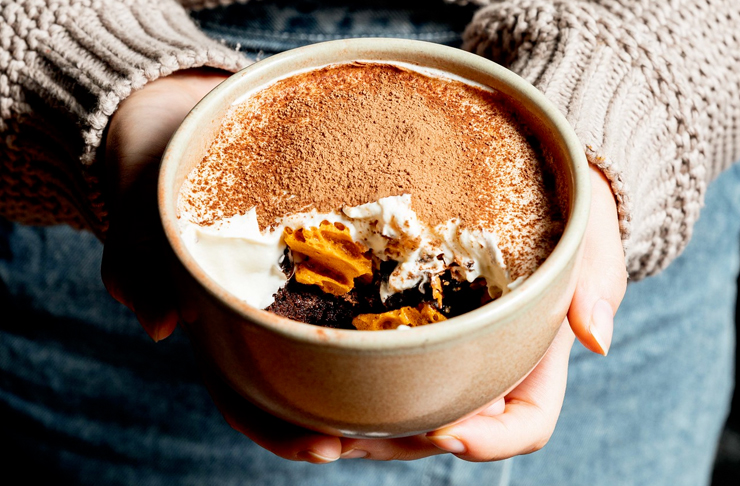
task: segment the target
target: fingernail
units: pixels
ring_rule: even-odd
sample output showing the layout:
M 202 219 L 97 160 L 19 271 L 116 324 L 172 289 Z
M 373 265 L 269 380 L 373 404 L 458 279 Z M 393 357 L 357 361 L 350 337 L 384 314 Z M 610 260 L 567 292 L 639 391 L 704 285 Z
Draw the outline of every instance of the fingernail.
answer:
M 466 448 L 464 444 L 457 438 L 453 436 L 439 435 L 441 436 L 428 436 L 428 439 L 437 447 L 445 451 L 455 454 L 460 454 L 466 452 Z
M 297 454 L 297 456 L 300 460 L 316 464 L 323 464 L 332 462 L 337 461 L 338 457 L 331 458 L 320 454 L 314 451 L 309 450 L 307 451 L 303 451 Z
M 600 348 L 600 353 L 606 357 L 608 353 L 611 342 L 611 335 L 613 331 L 613 311 L 611 306 L 606 300 L 600 299 L 595 305 L 592 312 L 591 322 L 589 326 L 589 331 Z
M 368 452 L 363 450 L 357 449 L 351 449 L 341 454 L 341 459 L 354 459 L 363 458 L 368 456 Z
M 163 339 L 161 327 L 157 325 L 151 326 L 150 325 L 144 326 L 142 323 L 142 326 L 149 337 L 156 343 L 157 343 Z
M 150 338 L 156 343 L 159 341 L 159 331 L 158 326 L 152 325 L 150 320 L 143 316 L 143 312 L 138 311 L 138 306 L 132 305 L 131 308 L 140 324 Z
M 162 334 L 160 326 L 155 326 L 155 327 L 151 336 L 155 343 L 157 343 L 162 340 Z
M 156 326 L 152 327 L 142 324 L 144 323 L 140 320 L 142 327 L 150 338 L 156 343 L 159 342 L 159 331 L 157 327 Z
M 160 342 L 170 336 L 176 328 L 178 324 L 178 318 L 174 311 L 172 311 L 166 315 L 152 318 L 152 317 L 141 316 L 137 315 L 137 317 L 142 326 L 151 339 L 156 343 Z

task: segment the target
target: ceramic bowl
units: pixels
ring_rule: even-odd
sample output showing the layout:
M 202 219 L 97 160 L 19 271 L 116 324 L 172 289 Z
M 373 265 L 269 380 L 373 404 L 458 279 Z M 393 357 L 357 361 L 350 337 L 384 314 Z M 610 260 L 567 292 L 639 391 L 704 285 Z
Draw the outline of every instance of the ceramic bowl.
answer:
M 159 182 L 159 203 L 162 222 L 172 252 L 181 321 L 195 348 L 234 390 L 256 405 L 282 419 L 323 433 L 351 437 L 398 437 L 427 432 L 466 417 L 507 393 L 534 368 L 547 350 L 566 315 L 574 291 L 581 244 L 587 222 L 590 194 L 588 168 L 582 147 L 564 117 L 530 84 L 506 69 L 486 59 L 461 50 L 430 43 L 395 39 L 353 39 L 316 44 L 279 54 L 245 68 L 218 86 L 193 109 L 171 140 L 164 155 Z M 491 87 L 507 95 L 530 122 L 530 128 L 550 149 L 557 169 L 567 212 L 567 224 L 557 247 L 538 270 L 516 289 L 496 301 L 444 322 L 403 331 L 369 332 L 331 329 L 292 321 L 247 305 L 211 280 L 187 251 L 179 235 L 176 206 L 178 192 L 189 171 L 201 161 L 230 104 L 249 91 L 299 71 L 355 60 L 408 63 L 443 71 Z

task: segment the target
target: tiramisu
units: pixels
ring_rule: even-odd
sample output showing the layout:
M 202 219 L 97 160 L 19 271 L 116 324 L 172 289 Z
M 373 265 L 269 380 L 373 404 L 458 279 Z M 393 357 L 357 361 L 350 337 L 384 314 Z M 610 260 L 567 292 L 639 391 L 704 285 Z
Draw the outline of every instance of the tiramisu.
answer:
M 194 258 L 215 281 L 250 305 L 307 323 L 353 329 L 400 329 L 437 322 L 473 309 L 510 291 L 535 271 L 555 246 L 563 230 L 563 214 L 556 195 L 556 179 L 548 164 L 547 148 L 528 133 L 527 123 L 504 96 L 488 88 L 404 65 L 354 62 L 296 74 L 246 96 L 233 105 L 204 159 L 189 175 L 181 189 L 178 207 L 183 240 Z

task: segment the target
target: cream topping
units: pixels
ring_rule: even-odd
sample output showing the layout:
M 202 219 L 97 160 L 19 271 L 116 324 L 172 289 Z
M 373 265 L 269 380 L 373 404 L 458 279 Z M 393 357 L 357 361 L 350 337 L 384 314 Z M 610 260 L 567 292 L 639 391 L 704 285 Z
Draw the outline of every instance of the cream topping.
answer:
M 265 308 L 273 302 L 275 293 L 288 281 L 280 267 L 286 246 L 282 239 L 283 230 L 287 227 L 294 229 L 317 227 L 324 221 L 341 223 L 349 228 L 352 239 L 365 245 L 380 259 L 397 261 L 398 265 L 387 281 L 381 285 L 381 298 L 385 300 L 389 295 L 429 283 L 432 276 L 442 274 L 454 263 L 457 276 L 471 282 L 480 276 L 486 280 L 490 294 L 494 297 L 507 292 L 520 283 L 521 278 L 512 282 L 499 247 L 497 235 L 489 231 L 461 229 L 459 220 L 453 219 L 434 227 L 424 224 L 411 208 L 411 195 L 404 194 L 353 207 L 345 207 L 341 212 L 319 213 L 315 210 L 283 216 L 271 229 L 260 231 L 254 207 L 245 214 L 223 219 L 210 226 L 202 226 L 192 222 L 185 210 L 180 219 L 181 234 L 186 247 L 197 262 L 211 278 L 225 289 L 254 307 Z

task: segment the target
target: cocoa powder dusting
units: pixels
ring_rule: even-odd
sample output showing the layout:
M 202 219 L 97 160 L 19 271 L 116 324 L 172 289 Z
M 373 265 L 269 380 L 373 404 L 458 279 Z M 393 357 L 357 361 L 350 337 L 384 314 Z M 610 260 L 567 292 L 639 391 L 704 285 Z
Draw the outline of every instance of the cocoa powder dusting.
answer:
M 374 201 L 384 197 L 411 194 L 412 206 L 421 219 L 433 226 L 457 217 L 464 227 L 491 229 L 499 235 L 499 243 L 513 277 L 530 274 L 551 251 L 562 229 L 552 223 L 562 219 L 553 202 L 542 155 L 501 95 L 459 82 L 426 76 L 397 66 L 367 63 L 353 63 L 332 66 L 283 79 L 233 108 L 201 164 L 190 175 L 180 194 L 195 222 L 204 225 L 256 208 L 260 228 L 272 227 L 284 215 L 307 211 L 329 212 Z

